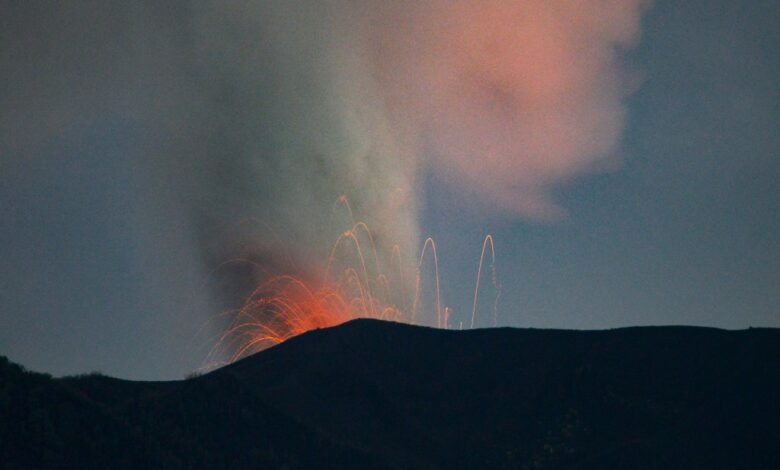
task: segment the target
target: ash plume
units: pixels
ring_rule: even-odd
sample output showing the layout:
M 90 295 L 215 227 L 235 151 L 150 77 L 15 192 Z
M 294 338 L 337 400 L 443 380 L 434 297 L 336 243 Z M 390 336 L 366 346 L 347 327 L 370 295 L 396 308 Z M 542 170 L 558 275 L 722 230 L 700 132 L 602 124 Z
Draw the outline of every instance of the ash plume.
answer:
M 1 152 L 8 168 L 25 174 L 33 164 L 45 165 L 60 159 L 80 160 L 82 142 L 105 141 L 103 159 L 127 159 L 138 177 L 136 191 L 144 193 L 147 205 L 137 210 L 155 213 L 191 233 L 177 235 L 183 241 L 192 239 L 206 271 L 237 278 L 226 283 L 246 286 L 271 271 L 318 274 L 335 239 L 351 223 L 343 207 L 333 207 L 339 196 L 347 195 L 356 217 L 368 223 L 385 258 L 396 243 L 406 256 L 413 257 L 417 248 L 415 168 L 394 141 L 369 78 L 353 71 L 357 66 L 348 50 L 341 48 L 337 17 L 346 5 L 308 1 L 286 2 L 210 1 L 110 2 L 22 3 L 3 6 L 0 111 Z M 236 257 L 262 265 L 258 271 L 221 266 Z M 75 142 L 73 153 L 62 150 L 70 142 Z
M 36 159 L 79 158 L 78 151 L 64 156 L 52 149 L 63 143 L 90 139 L 105 142 L 102 158 L 129 158 L 147 205 L 137 208 L 179 221 L 208 273 L 234 257 L 254 261 L 263 269 L 237 269 L 238 284 L 264 276 L 263 270 L 317 272 L 336 236 L 349 225 L 343 209 L 332 204 L 346 194 L 357 217 L 369 223 L 385 261 L 396 243 L 410 260 L 418 250 L 418 178 L 428 168 L 453 174 L 455 182 L 487 203 L 518 215 L 553 218 L 562 211 L 549 196 L 554 185 L 595 169 L 616 156 L 626 112 L 622 101 L 629 90 L 620 66 L 620 52 L 637 40 L 643 2 L 637 0 L 547 1 L 311 1 L 174 1 L 168 2 L 21 2 L 3 6 L 0 73 L 4 86 L 0 101 L 0 149 L 9 169 L 19 168 Z
M 640 17 L 648 3 L 640 0 L 597 0 L 574 2 L 563 0 L 434 1 L 377 3 L 379 8 L 366 14 L 374 19 L 365 33 L 372 38 L 372 64 L 389 106 L 395 129 L 435 171 L 444 172 L 464 191 L 472 192 L 488 207 L 498 207 L 505 212 L 540 219 L 556 218 L 564 212 L 549 195 L 556 185 L 582 174 L 614 165 L 619 155 L 620 135 L 626 120 L 625 98 L 632 89 L 632 79 L 621 63 L 622 54 L 639 39 Z

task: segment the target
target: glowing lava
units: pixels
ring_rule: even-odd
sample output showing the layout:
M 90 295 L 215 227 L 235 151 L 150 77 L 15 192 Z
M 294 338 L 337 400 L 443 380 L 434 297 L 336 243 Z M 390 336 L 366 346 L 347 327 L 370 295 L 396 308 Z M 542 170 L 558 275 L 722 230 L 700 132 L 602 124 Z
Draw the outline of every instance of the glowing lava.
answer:
M 329 327 L 357 318 L 370 318 L 420 324 L 428 324 L 420 321 L 423 268 L 429 252 L 433 265 L 435 323 L 431 319 L 429 326 L 450 329 L 450 309 L 442 306 L 438 257 L 434 240 L 430 237 L 425 240 L 417 263 L 415 280 L 410 297 L 404 278 L 400 250 L 397 245 L 392 248 L 390 273 L 383 272 L 375 242 L 368 225 L 361 221 L 355 221 L 348 200 L 343 196 L 336 201 L 347 209 L 352 227 L 337 238 L 328 258 L 323 281 L 315 286 L 301 278 L 290 275 L 282 275 L 271 277 L 257 287 L 248 297 L 241 308 L 233 314 L 232 322 L 222 335 L 211 355 L 227 351 L 232 362 L 310 330 Z M 487 248 L 491 253 L 491 280 L 497 294 L 493 307 L 493 322 L 495 326 L 499 291 L 495 268 L 495 253 L 492 236 L 487 235 L 483 243 L 477 273 L 470 327 L 474 327 L 482 272 Z

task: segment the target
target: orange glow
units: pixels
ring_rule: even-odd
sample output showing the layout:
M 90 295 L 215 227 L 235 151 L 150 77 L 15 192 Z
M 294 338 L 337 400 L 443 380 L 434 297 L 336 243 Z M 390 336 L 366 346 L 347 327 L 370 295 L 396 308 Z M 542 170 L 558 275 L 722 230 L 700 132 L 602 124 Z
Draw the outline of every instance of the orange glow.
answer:
M 357 318 L 370 318 L 418 324 L 427 324 L 420 321 L 422 270 L 429 252 L 433 263 L 433 279 L 435 287 L 435 323 L 431 320 L 430 326 L 447 329 L 452 309 L 442 306 L 438 257 L 434 240 L 430 237 L 425 240 L 418 260 L 415 281 L 411 298 L 405 285 L 400 247 L 392 246 L 390 259 L 392 275 L 384 273 L 372 233 L 366 223 L 354 220 L 352 210 L 346 197 L 342 196 L 335 202 L 346 207 L 352 227 L 337 238 L 328 257 L 323 280 L 318 286 L 295 276 L 285 274 L 271 277 L 254 289 L 239 310 L 232 313 L 233 319 L 210 354 L 213 359 L 216 354 L 226 354 L 230 363 L 310 330 L 329 327 Z M 471 322 L 473 328 L 486 248 L 490 245 L 492 256 L 492 282 L 497 287 L 495 271 L 495 253 L 492 236 L 488 235 L 484 241 L 477 274 Z M 361 239 L 369 241 L 366 247 L 361 243 Z

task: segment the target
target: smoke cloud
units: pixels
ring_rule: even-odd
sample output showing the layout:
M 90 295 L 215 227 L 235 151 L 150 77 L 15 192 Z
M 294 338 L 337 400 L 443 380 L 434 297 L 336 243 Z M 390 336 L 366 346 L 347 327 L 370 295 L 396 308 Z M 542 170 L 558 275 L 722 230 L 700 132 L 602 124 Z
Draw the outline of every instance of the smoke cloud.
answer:
M 452 175 L 453 180 L 488 203 L 511 213 L 538 218 L 551 218 L 561 214 L 561 209 L 551 200 L 550 191 L 558 183 L 608 164 L 617 156 L 620 134 L 627 116 L 623 101 L 631 85 L 620 65 L 620 54 L 638 40 L 640 15 L 646 2 L 635 0 L 598 0 L 574 2 L 563 0 L 522 0 L 452 1 L 436 0 L 425 2 L 392 2 L 376 11 L 368 33 L 372 39 L 373 68 L 388 103 L 394 124 L 405 140 L 436 169 Z
M 520 215 L 549 219 L 561 211 L 549 196 L 554 185 L 595 168 L 616 155 L 626 112 L 622 102 L 629 90 L 620 67 L 620 52 L 637 41 L 642 2 L 638 0 L 595 0 L 575 2 L 561 0 L 401 1 L 302 0 L 242 1 L 177 0 L 168 2 L 20 2 L 3 6 L 0 112 L 0 150 L 8 178 L 27 178 L 31 187 L 46 187 L 31 168 L 67 158 L 78 163 L 83 147 L 99 141 L 103 159 L 124 159 L 137 175 L 135 191 L 144 194 L 136 210 L 175 220 L 168 224 L 189 233 L 208 271 L 234 257 L 251 258 L 270 271 L 317 271 L 337 234 L 347 226 L 344 209 L 332 206 L 340 195 L 348 196 L 357 217 L 371 225 L 384 260 L 395 243 L 409 259 L 418 249 L 418 175 L 427 168 L 452 174 L 455 182 L 493 206 Z M 237 277 L 254 282 L 261 272 L 237 273 Z

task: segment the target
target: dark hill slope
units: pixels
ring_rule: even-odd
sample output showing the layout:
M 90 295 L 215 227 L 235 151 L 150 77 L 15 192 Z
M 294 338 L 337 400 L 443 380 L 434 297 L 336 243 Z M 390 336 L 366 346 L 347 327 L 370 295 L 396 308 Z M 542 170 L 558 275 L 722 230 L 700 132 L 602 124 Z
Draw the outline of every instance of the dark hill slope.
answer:
M 120 467 L 149 463 L 171 467 L 338 467 L 351 466 L 424 467 L 599 468 L 621 466 L 627 468 L 780 468 L 780 329 L 756 329 L 733 331 L 687 327 L 651 327 L 596 331 L 495 329 L 454 332 L 360 319 L 332 329 L 311 332 L 205 376 L 185 381 L 164 383 L 127 382 L 103 377 L 59 379 L 23 372 L 9 363 L 0 365 L 0 461 L 11 468 L 82 462 L 100 468 L 108 461 Z

